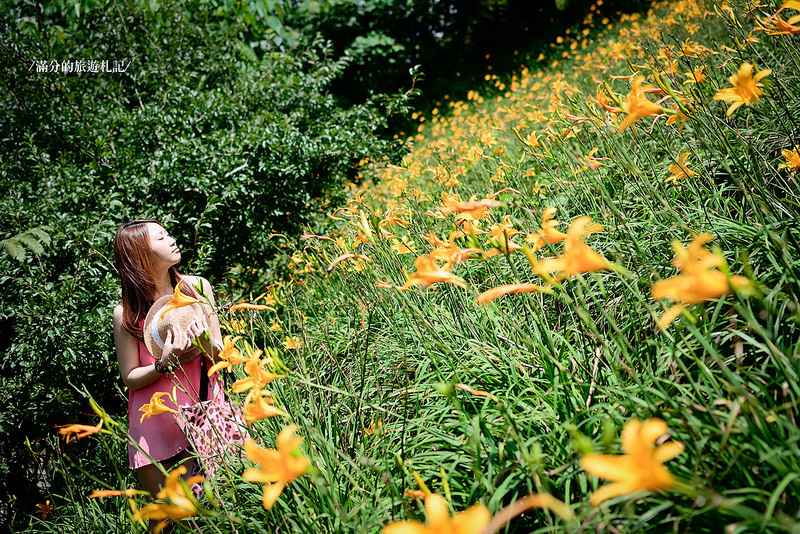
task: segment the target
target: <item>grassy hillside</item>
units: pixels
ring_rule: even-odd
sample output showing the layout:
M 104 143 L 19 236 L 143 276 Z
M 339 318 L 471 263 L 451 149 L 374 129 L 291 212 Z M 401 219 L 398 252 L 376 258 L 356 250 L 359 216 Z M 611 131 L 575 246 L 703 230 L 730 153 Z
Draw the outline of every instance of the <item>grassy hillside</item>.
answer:
M 800 4 L 724 2 L 658 1 L 646 15 L 626 15 L 611 25 L 599 0 L 582 26 L 559 38 L 547 55 L 520 59 L 526 66 L 506 81 L 487 73 L 487 86 L 465 102 L 444 101 L 408 139 L 411 150 L 399 168 L 364 162 L 360 184 L 351 184 L 350 205 L 329 214 L 335 230 L 306 235 L 304 248 L 291 252 L 294 275 L 250 300 L 265 309 L 234 311 L 226 321 L 239 352 L 228 350 L 235 381 L 230 395 L 252 409 L 259 397 L 247 393 L 265 387 L 285 415 L 253 420 L 250 431 L 263 448 L 276 447 L 276 436 L 291 423 L 303 441 L 298 448 L 283 432 L 264 480 L 289 482 L 276 502 L 261 496 L 265 484 L 243 480 L 235 462 L 200 501 L 172 498 L 208 532 L 376 532 L 398 520 L 428 521 L 428 525 L 398 524 L 387 532 L 459 532 L 666 531 L 693 532 L 798 531 L 800 432 L 797 427 L 800 281 L 798 75 L 797 20 Z M 129 504 L 117 496 L 98 500 L 75 494 L 33 529 L 49 530 L 79 512 L 94 529 L 128 528 Z M 107 422 L 114 434 L 89 437 L 119 444 L 122 431 Z M 133 482 L 124 476 L 105 488 L 123 489 Z

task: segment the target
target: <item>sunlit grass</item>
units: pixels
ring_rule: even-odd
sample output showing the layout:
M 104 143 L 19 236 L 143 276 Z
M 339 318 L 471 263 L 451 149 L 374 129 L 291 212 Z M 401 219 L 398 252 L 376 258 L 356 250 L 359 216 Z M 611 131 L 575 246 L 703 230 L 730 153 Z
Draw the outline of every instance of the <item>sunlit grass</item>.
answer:
M 683 1 L 656 3 L 646 15 L 626 15 L 612 26 L 596 5 L 582 26 L 560 39 L 550 51 L 507 81 L 486 75 L 492 91 L 470 93 L 469 102 L 452 102 L 421 120 L 402 167 L 365 163 L 363 181 L 349 186 L 351 201 L 308 235 L 291 257 L 293 276 L 252 301 L 266 309 L 237 311 L 226 321 L 245 360 L 265 350 L 275 378 L 267 386 L 281 415 L 252 422 L 250 431 L 263 446 L 274 447 L 278 434 L 292 423 L 303 443 L 291 454 L 309 469 L 293 472 L 280 496 L 265 496 L 265 485 L 234 478 L 215 481 L 215 497 L 191 505 L 204 531 L 377 532 L 392 522 L 414 519 L 431 525 L 445 516 L 432 492 L 443 496 L 454 521 L 471 505 L 481 504 L 513 532 L 583 530 L 717 532 L 796 530 L 800 497 L 800 434 L 795 421 L 798 398 L 799 199 L 797 184 L 798 90 L 796 36 L 765 33 L 781 6 Z M 235 380 L 247 380 L 256 372 L 234 364 Z M 780 16 L 798 15 L 800 6 L 790 2 Z M 58 523 L 52 518 L 35 526 L 45 530 Z M 517 501 L 534 508 L 520 516 Z

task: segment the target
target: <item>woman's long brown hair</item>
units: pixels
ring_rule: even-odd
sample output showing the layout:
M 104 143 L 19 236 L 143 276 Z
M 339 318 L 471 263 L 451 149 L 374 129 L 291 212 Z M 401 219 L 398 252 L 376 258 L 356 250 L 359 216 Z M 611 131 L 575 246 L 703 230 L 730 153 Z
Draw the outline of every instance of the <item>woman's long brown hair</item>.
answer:
M 121 278 L 123 314 L 122 328 L 136 339 L 142 340 L 142 329 L 139 324 L 141 319 L 145 317 L 153 303 L 153 297 L 156 290 L 154 265 L 146 223 L 162 224 L 156 219 L 135 219 L 124 223 L 118 227 L 114 242 L 114 261 Z M 169 267 L 170 282 L 175 286 L 181 277 L 176 267 Z

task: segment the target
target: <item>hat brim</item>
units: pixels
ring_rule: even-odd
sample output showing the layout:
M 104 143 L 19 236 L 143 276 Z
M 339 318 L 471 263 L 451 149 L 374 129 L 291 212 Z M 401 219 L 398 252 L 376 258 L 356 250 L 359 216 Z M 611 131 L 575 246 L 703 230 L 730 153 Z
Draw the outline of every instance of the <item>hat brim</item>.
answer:
M 166 295 L 156 300 L 150 308 L 144 322 L 143 329 L 144 344 L 154 359 L 159 360 L 162 355 L 162 348 L 155 340 L 153 334 L 153 323 L 156 322 L 156 330 L 165 333 L 172 327 L 176 327 L 181 330 L 185 330 L 194 318 L 202 315 L 207 318 L 214 312 L 207 304 L 199 303 L 178 307 L 166 312 L 162 320 L 161 315 L 166 308 L 171 299 L 172 295 Z M 199 351 L 198 347 L 191 347 L 184 352 Z M 162 341 L 165 336 L 161 336 Z M 184 355 L 182 351 L 179 355 Z

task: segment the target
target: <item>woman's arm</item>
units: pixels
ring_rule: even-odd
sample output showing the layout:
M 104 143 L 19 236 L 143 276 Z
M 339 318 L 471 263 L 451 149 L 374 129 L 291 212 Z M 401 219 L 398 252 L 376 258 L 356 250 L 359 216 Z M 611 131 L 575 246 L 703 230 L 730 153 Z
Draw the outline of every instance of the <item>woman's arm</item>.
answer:
M 138 341 L 122 328 L 123 316 L 123 308 L 121 304 L 115 308 L 113 316 L 113 328 L 119 369 L 123 381 L 130 390 L 137 390 L 145 387 L 156 381 L 161 375 L 155 371 L 154 365 L 140 366 Z

